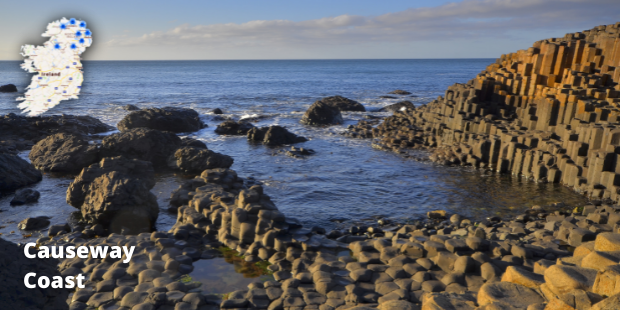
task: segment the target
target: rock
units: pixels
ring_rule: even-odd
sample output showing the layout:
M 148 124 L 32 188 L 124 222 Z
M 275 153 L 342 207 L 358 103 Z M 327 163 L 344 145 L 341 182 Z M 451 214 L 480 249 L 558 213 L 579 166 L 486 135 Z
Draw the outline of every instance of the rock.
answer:
M 29 218 L 25 219 L 18 224 L 18 228 L 22 230 L 38 230 L 42 229 L 46 227 L 50 224 L 50 222 L 47 218 L 43 217 L 36 217 L 34 218 Z
M 66 224 L 58 224 L 50 226 L 48 232 L 48 236 L 52 237 L 63 233 L 69 233 L 71 232 L 71 228 L 68 224 L 64 223 Z
M 41 194 L 37 191 L 32 189 L 20 189 L 16 191 L 14 198 L 10 201 L 10 205 L 22 205 L 24 204 L 37 202 Z
M 42 180 L 42 174 L 31 164 L 17 155 L 4 153 L 0 155 L 0 191 L 10 191 L 38 182 Z
M 377 111 L 381 112 L 385 112 L 388 111 L 393 112 L 402 111 L 405 109 L 411 109 L 411 110 L 415 109 L 415 107 L 413 103 L 409 101 L 401 101 L 387 106 L 386 106 Z
M 137 106 L 130 104 L 128 104 L 124 106 L 123 109 L 129 111 L 135 111 L 140 110 Z
M 509 282 L 518 284 L 534 289 L 538 287 L 545 282 L 543 275 L 533 273 L 521 268 L 513 266 L 509 266 L 506 270 L 504 274 L 501 279 L 502 282 Z
M 223 113 L 223 112 L 220 108 L 216 108 L 212 110 L 212 113 L 218 115 L 224 114 Z
M 249 141 L 254 141 L 261 142 L 266 145 L 271 146 L 278 146 L 280 145 L 298 143 L 307 141 L 305 137 L 298 136 L 290 132 L 286 129 L 280 126 L 274 125 L 276 126 L 263 127 L 259 128 L 255 127 L 248 131 L 247 136 Z
M 154 225 L 158 216 L 159 210 L 156 197 L 152 194 L 144 183 L 138 179 L 132 179 L 125 176 L 121 173 L 114 171 L 102 175 L 94 179 L 90 184 L 83 204 L 81 208 L 83 218 L 87 223 L 94 224 L 98 223 L 109 227 L 110 232 L 121 233 L 139 233 L 149 231 Z
M 391 94 L 404 95 L 408 95 L 412 94 L 410 92 L 398 89 L 393 91 L 392 91 L 387 94 Z
M 18 91 L 16 86 L 13 84 L 6 84 L 8 85 L 4 85 L 0 86 L 0 92 L 3 93 L 16 92 Z
M 206 126 L 200 119 L 199 115 L 194 109 L 171 107 L 166 107 L 162 108 L 148 108 L 132 112 L 127 115 L 117 124 L 117 128 L 122 132 L 135 128 L 147 128 L 173 132 L 175 133 L 192 132 L 202 129 Z
M 67 133 L 79 136 L 83 135 L 100 133 L 114 130 L 114 128 L 90 116 L 83 116 L 61 115 L 27 117 L 11 113 L 0 117 L 0 140 L 9 139 L 20 139 L 29 140 L 35 143 L 45 138 L 50 135 L 58 133 Z
M 207 149 L 207 145 L 203 142 L 199 140 L 187 137 L 183 137 L 182 139 L 181 137 L 181 146 L 184 147 L 194 147 L 203 149 Z
M 587 291 L 591 291 L 595 281 L 597 274 L 596 270 L 572 266 L 560 265 L 553 265 L 545 270 L 544 277 L 546 285 L 557 295 L 567 293 L 575 289 L 581 289 Z
M 98 146 L 89 144 L 88 140 L 76 135 L 64 133 L 59 133 L 50 136 L 40 141 L 32 147 L 29 158 L 35 167 L 43 171 L 50 172 L 56 172 L 73 173 L 78 172 L 83 168 L 97 161 L 98 157 Z
M 286 155 L 298 158 L 315 154 L 315 151 L 311 149 L 303 148 L 298 148 L 293 146 L 290 150 L 286 152 Z
M 417 305 L 415 305 L 407 301 L 403 300 L 390 300 L 385 302 L 378 304 L 380 305 L 376 308 L 379 310 L 391 310 L 395 309 L 402 310 L 418 310 L 421 308 Z
M 508 305 L 517 308 L 525 309 L 529 305 L 544 302 L 544 299 L 534 290 L 518 284 L 506 282 L 495 282 L 491 283 L 485 283 L 480 289 L 478 293 L 477 302 L 480 307 L 493 303 Z
M 226 120 L 218 125 L 215 131 L 216 134 L 225 135 L 246 135 L 248 131 L 255 127 L 255 126 L 250 123 L 242 121 L 236 122 L 232 120 Z
M 182 144 L 181 139 L 171 132 L 164 132 L 152 129 L 144 128 L 127 129 L 126 131 L 105 137 L 102 142 L 101 153 L 101 157 L 107 157 L 124 156 L 131 158 L 149 161 L 156 167 L 163 167 L 167 165 L 167 160 L 176 150 Z
M 618 305 L 620 305 L 620 293 L 613 295 L 593 305 L 590 309 L 591 310 L 613 310 L 618 309 Z
M 189 173 L 199 173 L 207 169 L 222 168 L 229 168 L 234 162 L 233 158 L 227 155 L 217 153 L 207 149 L 203 149 L 192 147 L 183 147 L 176 150 L 176 152 L 169 158 L 168 165 L 171 168 L 180 170 Z
M 439 293 L 425 293 L 422 298 L 422 310 L 436 310 L 443 309 L 466 310 L 472 310 L 476 309 L 475 298 L 468 294 L 459 294 L 444 292 Z
M 620 251 L 620 233 L 615 233 L 605 232 L 600 234 L 595 238 L 594 250 L 599 251 Z
M 431 219 L 443 219 L 447 218 L 447 212 L 444 210 L 434 210 L 436 211 L 431 211 L 427 212 L 427 217 Z
M 339 110 L 319 100 L 312 104 L 302 117 L 301 123 L 307 125 L 328 125 L 341 124 L 343 121 L 342 116 Z
M 77 208 L 81 208 L 85 198 L 88 193 L 91 183 L 97 178 L 107 173 L 116 172 L 129 178 L 136 179 L 142 182 L 149 191 L 155 185 L 154 172 L 151 162 L 117 156 L 116 157 L 108 157 L 104 158 L 98 163 L 93 164 L 83 170 L 68 187 L 66 197 L 67 203 Z
M 366 110 L 363 105 L 356 101 L 337 95 L 337 96 L 326 97 L 318 100 L 342 112 L 345 111 L 354 111 L 365 112 Z
M 30 284 L 36 284 L 38 277 L 45 276 L 51 279 L 55 276 L 62 276 L 57 269 L 58 260 L 51 258 L 41 259 L 37 258 L 31 259 L 25 257 L 23 248 L 15 244 L 0 238 L 0 299 L 2 302 L 1 309 L 21 309 L 25 310 L 44 309 L 68 309 L 67 301 L 70 290 L 63 288 L 53 288 L 50 286 L 44 289 L 39 287 L 32 289 L 25 287 L 24 283 L 24 279 L 27 273 L 35 272 L 36 276 L 29 279 Z M 33 248 L 32 253 L 37 253 Z

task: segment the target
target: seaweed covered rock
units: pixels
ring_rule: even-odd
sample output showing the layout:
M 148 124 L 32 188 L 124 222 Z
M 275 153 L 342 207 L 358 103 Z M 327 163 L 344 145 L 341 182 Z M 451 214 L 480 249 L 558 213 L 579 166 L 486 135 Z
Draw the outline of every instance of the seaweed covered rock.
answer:
M 64 288 L 53 288 L 50 286 L 44 289 L 39 287 L 31 289 L 24 286 L 24 279 L 27 273 L 35 272 L 37 277 L 30 279 L 30 283 L 34 283 L 38 277 L 45 276 L 51 279 L 52 277 L 61 275 L 57 268 L 58 260 L 51 258 L 41 259 L 37 258 L 31 259 L 25 257 L 23 248 L 15 244 L 0 238 L 0 299 L 1 303 L 0 308 L 5 309 L 34 310 L 38 309 L 51 310 L 60 310 L 69 308 L 66 302 L 69 294 L 69 290 Z
M 91 183 L 97 178 L 107 173 L 116 172 L 130 178 L 136 179 L 140 181 L 145 185 L 147 189 L 151 189 L 155 185 L 154 174 L 154 170 L 151 163 L 147 161 L 126 158 L 121 156 L 109 157 L 104 158 L 99 162 L 86 167 L 82 171 L 68 187 L 66 197 L 67 203 L 77 208 L 81 208 L 89 189 Z
M 0 153 L 0 191 L 9 191 L 17 189 L 21 187 L 35 183 L 42 180 L 42 174 L 31 164 L 17 155 L 5 153 Z
M 123 132 L 133 128 L 138 128 L 142 127 L 147 128 L 178 133 L 185 132 L 191 132 L 199 130 L 206 126 L 200 119 L 199 115 L 195 110 L 186 108 L 165 107 L 163 108 L 148 108 L 132 112 L 125 116 L 117 125 L 118 129 Z
M 304 137 L 298 136 L 284 128 L 276 125 L 276 126 L 263 127 L 259 128 L 255 127 L 250 130 L 247 134 L 248 140 L 253 141 L 261 142 L 266 145 L 271 146 L 275 146 L 303 142 L 308 140 Z
M 97 145 L 89 144 L 88 140 L 76 135 L 64 133 L 58 133 L 49 136 L 35 144 L 29 154 L 29 158 L 35 167 L 43 171 L 50 172 L 62 172 L 69 173 L 78 172 L 83 168 L 97 161 L 98 157 L 98 149 Z
M 250 123 L 241 121 L 237 122 L 231 120 L 227 120 L 216 126 L 215 133 L 222 135 L 246 135 L 248 131 L 255 127 Z
M 90 184 L 88 190 L 81 208 L 83 219 L 90 224 L 101 224 L 108 227 L 110 232 L 119 233 L 137 233 L 146 232 L 153 228 L 158 216 L 159 211 L 156 196 L 150 192 L 146 185 L 141 180 L 127 177 L 121 173 L 114 171 L 102 175 L 93 180 Z
M 135 128 L 105 137 L 102 142 L 101 153 L 101 157 L 107 157 L 124 156 L 131 158 L 149 161 L 156 167 L 162 167 L 167 165 L 167 160 L 176 150 L 182 143 L 181 139 L 173 133 L 169 132 L 164 132 L 157 130 L 145 128 Z
M 168 163 L 169 167 L 190 173 L 199 173 L 207 169 L 222 168 L 228 168 L 232 165 L 234 161 L 232 157 L 209 150 L 205 148 L 187 147 L 183 147 L 176 150 L 176 152 L 170 158 Z
M 305 113 L 301 119 L 301 123 L 307 125 L 326 125 L 341 124 L 343 121 L 342 116 L 339 110 L 319 100 L 312 104 Z

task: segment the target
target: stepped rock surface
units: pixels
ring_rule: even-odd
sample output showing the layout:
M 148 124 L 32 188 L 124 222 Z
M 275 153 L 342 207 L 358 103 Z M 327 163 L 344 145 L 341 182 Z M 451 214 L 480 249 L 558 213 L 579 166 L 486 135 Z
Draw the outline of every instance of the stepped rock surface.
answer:
M 198 112 L 192 109 L 172 107 L 165 107 L 163 108 L 148 108 L 132 112 L 125 116 L 117 125 L 118 129 L 123 132 L 133 128 L 137 128 L 141 127 L 178 133 L 185 132 L 193 132 L 201 129 L 206 126 L 200 119 Z

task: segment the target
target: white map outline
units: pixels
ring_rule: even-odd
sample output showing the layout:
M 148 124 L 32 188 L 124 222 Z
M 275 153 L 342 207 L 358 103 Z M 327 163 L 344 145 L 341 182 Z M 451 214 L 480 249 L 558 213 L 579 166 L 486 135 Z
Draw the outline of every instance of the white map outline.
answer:
M 46 31 L 42 36 L 51 38 L 41 46 L 25 45 L 21 47 L 21 55 L 26 58 L 20 67 L 31 73 L 35 73 L 24 97 L 19 97 L 16 101 L 23 101 L 17 107 L 30 116 L 40 115 L 55 106 L 64 100 L 77 99 L 80 92 L 83 79 L 82 65 L 80 56 L 92 43 L 92 33 L 86 27 L 86 22 L 72 18 L 68 19 L 63 17 L 62 19 L 49 23 Z

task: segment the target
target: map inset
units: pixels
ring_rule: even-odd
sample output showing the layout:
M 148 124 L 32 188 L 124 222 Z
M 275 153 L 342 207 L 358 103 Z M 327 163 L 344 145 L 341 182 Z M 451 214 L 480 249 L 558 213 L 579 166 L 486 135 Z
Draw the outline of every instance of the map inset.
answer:
M 78 98 L 83 80 L 82 66 L 80 56 L 92 43 L 92 32 L 86 28 L 86 21 L 62 18 L 61 20 L 52 22 L 48 24 L 46 32 L 41 35 L 50 38 L 43 46 L 25 45 L 21 48 L 21 55 L 26 58 L 20 67 L 31 73 L 35 73 L 24 97 L 17 98 L 18 101 L 23 101 L 17 106 L 30 116 L 40 115 L 65 100 Z

